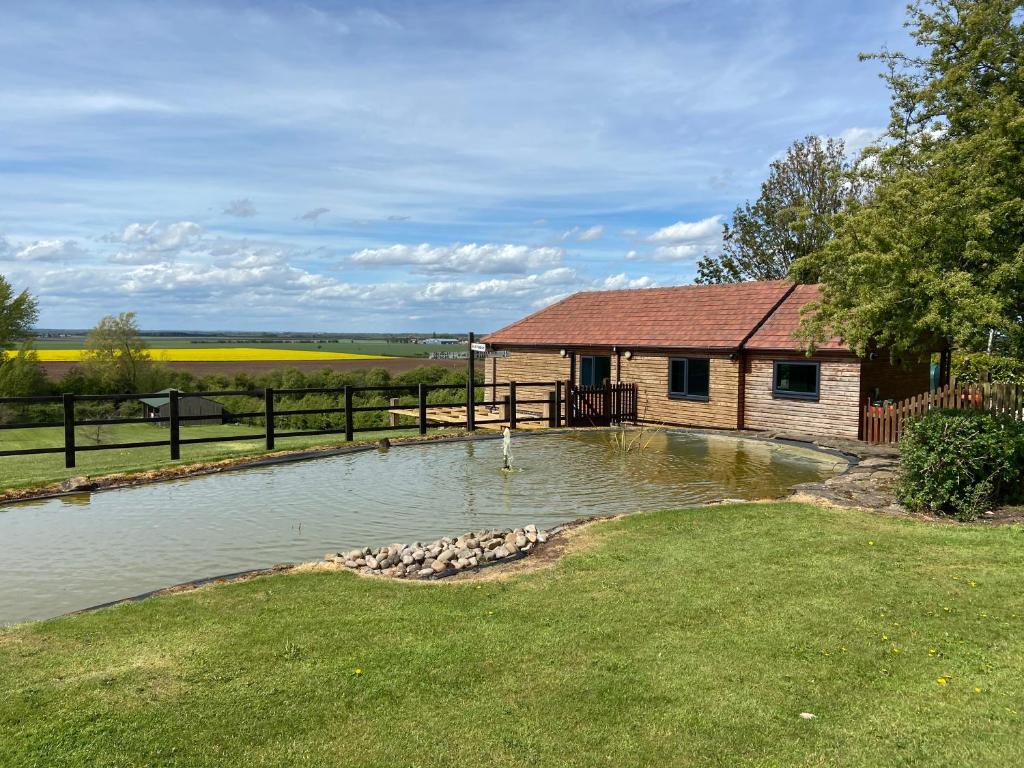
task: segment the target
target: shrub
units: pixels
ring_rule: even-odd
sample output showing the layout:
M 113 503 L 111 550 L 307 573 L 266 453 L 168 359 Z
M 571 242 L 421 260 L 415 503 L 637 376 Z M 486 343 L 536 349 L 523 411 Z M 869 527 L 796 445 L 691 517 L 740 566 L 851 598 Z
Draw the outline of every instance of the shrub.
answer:
M 1024 487 L 1024 425 L 1004 417 L 977 411 L 936 410 L 909 424 L 900 443 L 902 474 L 897 490 L 899 500 L 911 510 L 953 515 L 961 520 L 971 520 L 996 503 L 1018 500 Z
M 978 383 L 987 374 L 992 382 L 1009 383 L 1024 385 L 1024 361 L 1013 357 L 994 355 L 983 353 L 959 353 L 954 355 L 952 365 L 952 372 L 956 379 L 964 383 Z

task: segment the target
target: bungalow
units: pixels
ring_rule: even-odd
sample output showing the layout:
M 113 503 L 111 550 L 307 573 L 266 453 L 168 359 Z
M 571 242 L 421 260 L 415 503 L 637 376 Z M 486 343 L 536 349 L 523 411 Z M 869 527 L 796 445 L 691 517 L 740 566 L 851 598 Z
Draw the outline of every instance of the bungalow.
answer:
M 777 430 L 858 438 L 861 407 L 866 400 L 901 399 L 929 390 L 929 361 L 892 366 L 887 352 L 860 358 L 837 338 L 830 339 L 809 356 L 801 350 L 794 336 L 803 306 L 820 295 L 816 285 L 795 285 L 784 280 L 729 284 L 577 293 L 485 337 L 489 348 L 509 353 L 505 357 L 492 357 L 485 366 L 486 382 L 564 380 L 580 385 L 598 386 L 606 380 L 637 383 L 639 418 L 646 422 L 721 429 Z

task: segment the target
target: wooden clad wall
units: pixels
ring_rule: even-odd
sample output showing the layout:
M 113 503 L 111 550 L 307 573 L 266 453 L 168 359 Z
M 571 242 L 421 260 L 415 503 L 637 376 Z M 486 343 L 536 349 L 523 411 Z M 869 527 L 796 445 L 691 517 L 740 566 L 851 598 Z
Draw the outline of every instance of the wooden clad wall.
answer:
M 925 393 L 930 389 L 930 362 L 926 360 L 906 365 L 894 365 L 890 363 L 888 352 L 883 351 L 873 360 L 863 360 L 861 371 L 861 386 L 862 404 L 865 397 L 876 398 L 876 387 L 878 391 L 877 399 L 884 399 L 902 400 Z
M 512 349 L 509 357 L 484 360 L 485 384 L 496 382 L 506 384 L 511 381 L 527 382 L 531 381 L 542 382 L 567 381 L 570 374 L 570 363 L 568 358 L 562 358 L 556 350 L 542 350 Z M 517 400 L 546 399 L 554 387 L 518 387 L 517 392 Z M 516 410 L 521 413 L 539 413 L 546 414 L 547 409 L 541 405 L 534 404 L 528 405 L 524 404 Z M 508 387 L 496 387 L 494 393 L 495 399 L 500 400 L 509 392 Z M 488 400 L 492 399 L 492 390 L 487 388 L 484 395 Z
M 737 423 L 739 365 L 725 357 L 712 357 L 710 364 L 710 392 L 708 401 L 672 399 L 668 397 L 668 353 L 634 353 L 632 360 L 621 359 L 621 380 L 627 382 L 635 382 L 638 386 L 638 416 L 641 421 L 687 426 L 734 429 Z
M 793 400 L 773 397 L 773 361 L 788 359 L 807 362 L 806 356 L 798 355 L 780 355 L 750 356 L 747 361 L 745 407 L 745 427 L 750 429 L 791 431 L 795 433 L 858 438 L 860 403 L 860 359 L 844 357 L 815 357 L 813 361 L 820 362 L 819 401 Z

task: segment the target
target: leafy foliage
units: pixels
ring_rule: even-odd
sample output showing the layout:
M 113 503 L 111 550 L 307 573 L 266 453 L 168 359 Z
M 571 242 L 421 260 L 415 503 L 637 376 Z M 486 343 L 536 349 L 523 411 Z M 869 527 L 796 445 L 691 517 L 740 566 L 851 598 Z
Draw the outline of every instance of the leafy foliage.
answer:
M 155 389 L 156 381 L 153 364 L 146 343 L 142 340 L 133 311 L 113 316 L 105 316 L 86 337 L 83 364 L 85 374 L 99 381 L 109 392 L 138 392 Z
M 805 316 L 801 334 L 809 346 L 836 333 L 861 354 L 874 344 L 889 348 L 893 356 L 907 358 L 948 344 L 966 350 L 984 350 L 990 329 L 1008 338 L 1018 338 L 1024 313 L 1024 113 L 1024 80 L 1020 71 L 1024 52 L 1024 34 L 1017 0 L 934 0 L 910 5 L 907 25 L 923 56 L 886 51 L 865 57 L 883 62 L 892 98 L 887 142 L 869 150 L 863 168 L 870 193 L 837 217 L 836 238 L 794 264 L 793 276 L 801 282 L 822 281 L 824 299 Z
M 44 392 L 49 388 L 45 373 L 39 363 L 37 355 L 29 343 L 24 343 L 15 356 L 10 356 L 0 362 L 0 397 L 19 397 L 35 395 Z
M 1024 360 L 1006 356 L 990 355 L 986 353 L 967 353 L 953 355 L 952 372 L 957 380 L 967 383 L 979 383 L 986 374 L 990 381 L 998 383 L 1012 383 L 1024 385 Z
M 4 350 L 25 339 L 30 335 L 33 326 L 38 318 L 38 305 L 36 299 L 25 290 L 15 296 L 13 286 L 0 274 L 0 357 Z
M 910 423 L 900 444 L 902 477 L 898 490 L 899 499 L 911 510 L 953 515 L 962 520 L 971 520 L 996 503 L 1016 500 L 1024 489 L 1024 427 L 1021 423 L 985 412 L 956 410 L 930 411 L 920 419 Z
M 759 199 L 736 208 L 731 223 L 723 226 L 724 247 L 721 256 L 708 254 L 699 261 L 696 282 L 704 284 L 787 278 L 792 261 L 816 251 L 833 236 L 831 220 L 858 193 L 859 185 L 846 158 L 844 141 L 830 138 L 825 141 L 816 136 L 808 136 L 791 144 L 785 157 L 771 163 L 769 176 L 762 185 Z

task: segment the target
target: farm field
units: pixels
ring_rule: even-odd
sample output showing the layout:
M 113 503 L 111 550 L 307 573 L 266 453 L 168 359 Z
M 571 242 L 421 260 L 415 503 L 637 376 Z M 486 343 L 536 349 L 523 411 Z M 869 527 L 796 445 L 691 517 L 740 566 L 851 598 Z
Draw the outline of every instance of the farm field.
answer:
M 378 339 L 340 339 L 320 342 L 312 340 L 290 341 L 280 338 L 226 337 L 160 336 L 143 336 L 144 341 L 152 350 L 193 348 L 200 349 L 239 348 L 274 349 L 312 351 L 395 357 L 427 357 L 431 351 L 436 351 L 438 347 L 399 341 L 389 341 Z M 84 347 L 84 337 L 62 339 L 52 338 L 35 339 L 34 345 L 37 350 L 78 350 Z
M 65 469 L 63 453 L 7 457 L 0 458 L 0 491 L 16 488 L 59 482 L 71 477 L 133 472 L 202 462 L 265 454 L 262 428 L 245 425 L 197 425 L 181 429 L 181 439 L 235 435 L 250 436 L 236 441 L 181 446 L 181 461 L 174 462 L 169 459 L 169 448 L 164 446 L 117 450 L 84 451 L 77 454 L 75 469 Z M 162 440 L 168 440 L 168 430 L 152 424 L 103 425 L 102 429 L 85 426 L 75 428 L 77 446 Z M 0 450 L 12 450 L 63 446 L 63 427 L 0 430 Z M 295 450 L 307 448 L 346 445 L 343 435 L 325 435 L 276 439 L 276 450 Z M 374 441 L 383 436 L 393 438 L 418 434 L 417 429 L 399 430 L 356 434 L 357 441 Z
M 153 360 L 161 362 L 263 362 L 358 360 L 388 359 L 384 356 L 369 354 L 286 348 L 212 347 L 197 345 L 196 347 L 180 348 L 154 348 L 149 351 Z M 38 349 L 37 354 L 40 362 L 46 363 L 59 362 L 80 362 L 86 352 L 83 348 L 77 349 Z
M 0 765 L 109 766 L 436 766 L 470 750 L 500 766 L 1007 766 L 1020 764 L 1024 704 L 1019 683 L 1024 676 L 1024 558 L 1018 526 L 956 526 L 788 503 L 726 505 L 636 514 L 578 531 L 562 559 L 536 570 L 479 580 L 454 579 L 435 584 L 395 582 L 336 571 L 305 571 L 216 586 L 0 631 Z

